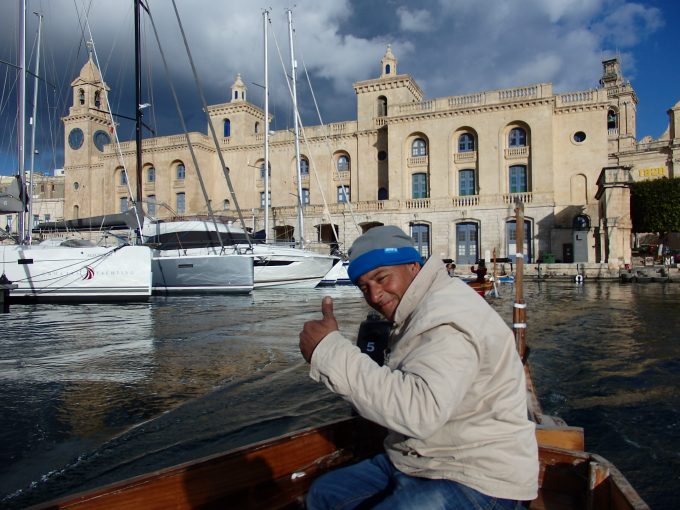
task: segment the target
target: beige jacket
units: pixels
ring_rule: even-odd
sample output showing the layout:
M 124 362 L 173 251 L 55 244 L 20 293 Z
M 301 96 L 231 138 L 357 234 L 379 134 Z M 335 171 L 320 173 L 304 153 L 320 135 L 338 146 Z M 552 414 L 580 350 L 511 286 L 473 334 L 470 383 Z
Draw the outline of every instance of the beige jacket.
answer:
M 387 453 L 396 467 L 405 473 L 421 477 L 454 480 L 490 496 L 518 500 L 531 500 L 537 496 L 539 466 L 534 424 L 527 418 L 526 389 L 523 368 L 515 349 L 513 334 L 497 313 L 465 283 L 448 276 L 442 261 L 430 259 L 423 267 L 407 290 L 397 309 L 385 366 L 380 367 L 337 331 L 326 336 L 313 353 L 310 376 L 350 402 L 363 417 L 387 427 L 390 431 L 384 445 Z

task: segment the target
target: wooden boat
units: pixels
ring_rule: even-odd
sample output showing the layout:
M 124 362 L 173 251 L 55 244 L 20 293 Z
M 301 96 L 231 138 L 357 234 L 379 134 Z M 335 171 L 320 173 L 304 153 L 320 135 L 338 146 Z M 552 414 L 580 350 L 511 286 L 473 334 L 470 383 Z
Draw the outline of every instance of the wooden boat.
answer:
M 471 287 L 479 294 L 482 296 L 484 296 L 493 289 L 493 282 L 489 280 L 486 280 L 482 282 L 474 280 L 475 281 L 470 281 L 466 280 L 466 283 Z
M 156 509 L 194 509 L 227 508 L 250 509 L 303 509 L 305 494 L 314 479 L 327 471 L 361 460 L 377 453 L 382 449 L 384 429 L 360 417 L 352 417 L 290 433 L 276 438 L 157 471 L 120 482 L 32 507 L 40 510 L 73 509 L 91 510 Z M 538 496 L 528 507 L 537 510 L 564 509 L 648 510 L 649 508 L 621 473 L 606 459 L 584 451 L 584 429 L 568 426 L 560 419 L 543 414 L 533 384 L 524 339 L 524 310 L 522 296 L 521 267 L 520 263 L 516 288 L 517 296 L 513 316 L 518 350 L 525 368 L 529 414 L 535 423 L 540 463 Z
M 270 440 L 165 469 L 33 507 L 37 509 L 177 509 L 237 508 L 242 509 L 302 509 L 305 493 L 314 479 L 325 472 L 377 453 L 382 445 L 383 429 L 357 416 L 292 433 Z M 583 434 L 580 428 L 539 425 L 537 429 L 540 462 L 539 495 L 530 505 L 530 509 L 580 509 L 641 510 L 649 508 L 617 469 L 604 458 L 583 451 Z

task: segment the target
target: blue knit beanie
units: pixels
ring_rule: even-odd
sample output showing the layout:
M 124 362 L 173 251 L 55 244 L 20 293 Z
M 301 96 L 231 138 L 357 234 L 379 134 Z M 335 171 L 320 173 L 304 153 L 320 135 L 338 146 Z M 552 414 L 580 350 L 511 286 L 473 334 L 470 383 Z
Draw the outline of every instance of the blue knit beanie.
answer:
M 374 227 L 355 240 L 348 252 L 349 258 L 348 274 L 352 282 L 356 284 L 357 280 L 364 274 L 381 266 L 397 265 L 417 262 L 422 264 L 422 258 L 419 252 L 415 249 L 413 240 L 398 227 L 389 225 Z

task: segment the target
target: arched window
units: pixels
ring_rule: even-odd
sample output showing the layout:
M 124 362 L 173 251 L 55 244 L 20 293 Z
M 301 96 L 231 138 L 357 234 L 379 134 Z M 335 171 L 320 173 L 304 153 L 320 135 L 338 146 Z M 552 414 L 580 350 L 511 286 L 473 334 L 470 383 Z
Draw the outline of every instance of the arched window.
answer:
M 337 189 L 337 202 L 340 203 L 346 203 L 350 201 L 350 187 L 345 185 L 343 186 L 338 186 Z
M 510 132 L 508 141 L 509 147 L 521 147 L 526 146 L 526 131 L 521 128 L 513 128 Z
M 255 122 L 254 129 L 254 133 L 257 134 L 259 133 L 259 122 Z
M 411 149 L 411 157 L 427 156 L 427 144 L 422 138 L 418 138 L 413 141 Z
M 607 115 L 607 127 L 609 130 L 614 129 L 616 129 L 618 124 L 618 120 L 616 111 L 612 109 L 609 109 Z
M 177 214 L 182 214 L 184 213 L 186 209 L 185 194 L 184 192 L 178 192 L 180 193 L 176 193 L 176 210 Z
M 78 205 L 74 205 L 73 208 L 73 218 L 75 219 L 79 219 L 79 207 Z
M 230 202 L 228 199 L 224 199 L 223 204 L 223 210 L 225 211 L 229 210 L 230 206 Z
M 349 171 L 350 169 L 350 161 L 348 156 L 344 155 L 340 155 L 337 160 L 336 166 L 338 171 L 340 172 Z
M 96 108 L 100 108 L 101 102 L 100 91 L 95 91 L 94 98 L 94 103 Z
M 184 180 L 186 176 L 185 166 L 183 163 L 179 163 L 176 168 L 176 179 L 179 180 Z
M 380 187 L 378 191 L 378 200 L 387 200 L 388 198 L 388 192 L 386 188 L 382 187 Z
M 411 153 L 412 157 L 416 157 L 423 156 L 427 155 L 427 145 L 424 139 L 418 138 L 413 141 L 411 149 Z
M 523 165 L 515 165 L 510 167 L 509 172 L 509 189 L 510 193 L 519 193 L 528 191 L 527 184 L 527 167 Z
M 475 150 L 474 137 L 469 133 L 463 133 L 459 138 L 458 148 L 459 152 L 470 152 Z
M 228 119 L 224 119 L 223 124 L 223 137 L 225 137 L 225 138 L 230 136 L 230 120 Z
M 391 66 L 390 64 L 386 64 L 385 67 L 385 74 L 388 75 L 390 74 L 391 70 Z
M 474 170 L 470 169 L 467 169 L 459 171 L 459 195 L 463 196 L 472 195 L 476 195 L 475 176 Z
M 380 117 L 387 116 L 387 98 L 384 96 L 379 96 L 377 102 L 377 116 Z
M 428 198 L 427 185 L 427 175 L 424 173 L 416 173 L 412 175 L 412 198 L 416 199 L 421 198 Z
M 306 176 L 304 175 L 309 175 L 309 162 L 306 157 L 302 157 L 300 161 L 300 171 L 301 175 Z
M 152 183 L 154 183 L 156 179 L 156 175 L 155 168 L 152 166 L 147 168 L 147 182 Z
M 80 88 L 78 92 L 79 101 L 80 105 L 84 105 L 85 103 L 85 94 L 84 89 Z

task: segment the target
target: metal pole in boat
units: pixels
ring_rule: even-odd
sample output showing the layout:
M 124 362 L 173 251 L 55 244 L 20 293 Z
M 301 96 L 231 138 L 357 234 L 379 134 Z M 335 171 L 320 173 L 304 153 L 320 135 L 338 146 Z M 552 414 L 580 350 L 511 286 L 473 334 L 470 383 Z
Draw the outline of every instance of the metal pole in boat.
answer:
M 25 81 L 26 77 L 25 62 L 25 42 L 26 22 L 25 18 L 26 0 L 21 0 L 20 4 L 19 15 L 20 38 L 19 45 L 19 75 L 18 98 L 18 116 L 17 123 L 18 145 L 17 149 L 19 181 L 22 200 L 22 209 L 18 215 L 17 231 L 20 243 L 23 243 L 25 236 L 25 217 L 26 203 L 25 176 L 25 155 L 24 151 L 25 135 Z
M 268 70 L 268 31 L 269 11 L 264 9 L 263 14 L 264 48 L 264 139 L 264 221 L 265 243 L 269 236 L 269 210 L 270 206 L 269 199 L 269 107 Z
M 36 62 L 35 66 L 33 100 L 33 112 L 31 118 L 31 146 L 29 190 L 28 194 L 29 200 L 27 239 L 28 244 L 32 243 L 33 213 L 32 203 L 33 191 L 34 164 L 35 148 L 35 137 L 37 110 L 38 93 L 39 83 L 39 70 L 42 22 L 43 16 L 38 13 L 33 13 L 38 16 L 39 20 L 37 39 Z
M 522 202 L 518 201 L 515 208 L 516 218 L 516 264 L 515 287 L 515 301 L 513 309 L 513 330 L 515 335 L 516 347 L 521 359 L 524 360 L 526 352 L 526 306 L 523 296 L 524 247 L 524 206 Z
M 301 171 L 301 163 L 299 143 L 299 136 L 298 113 L 296 89 L 296 71 L 297 65 L 294 55 L 292 19 L 292 10 L 288 8 L 289 36 L 289 40 L 291 64 L 292 93 L 294 124 L 294 136 L 296 160 L 296 168 L 298 203 L 298 238 L 301 249 L 304 247 L 304 221 L 303 217 L 304 203 L 302 194 Z
M 141 30 L 140 10 L 142 5 L 140 0 L 134 0 L 135 12 L 134 11 L 135 34 L 135 105 L 136 115 L 135 119 L 136 163 L 136 182 L 135 213 L 137 220 L 140 235 L 141 237 L 143 212 L 142 205 L 142 112 L 143 107 L 141 100 Z

